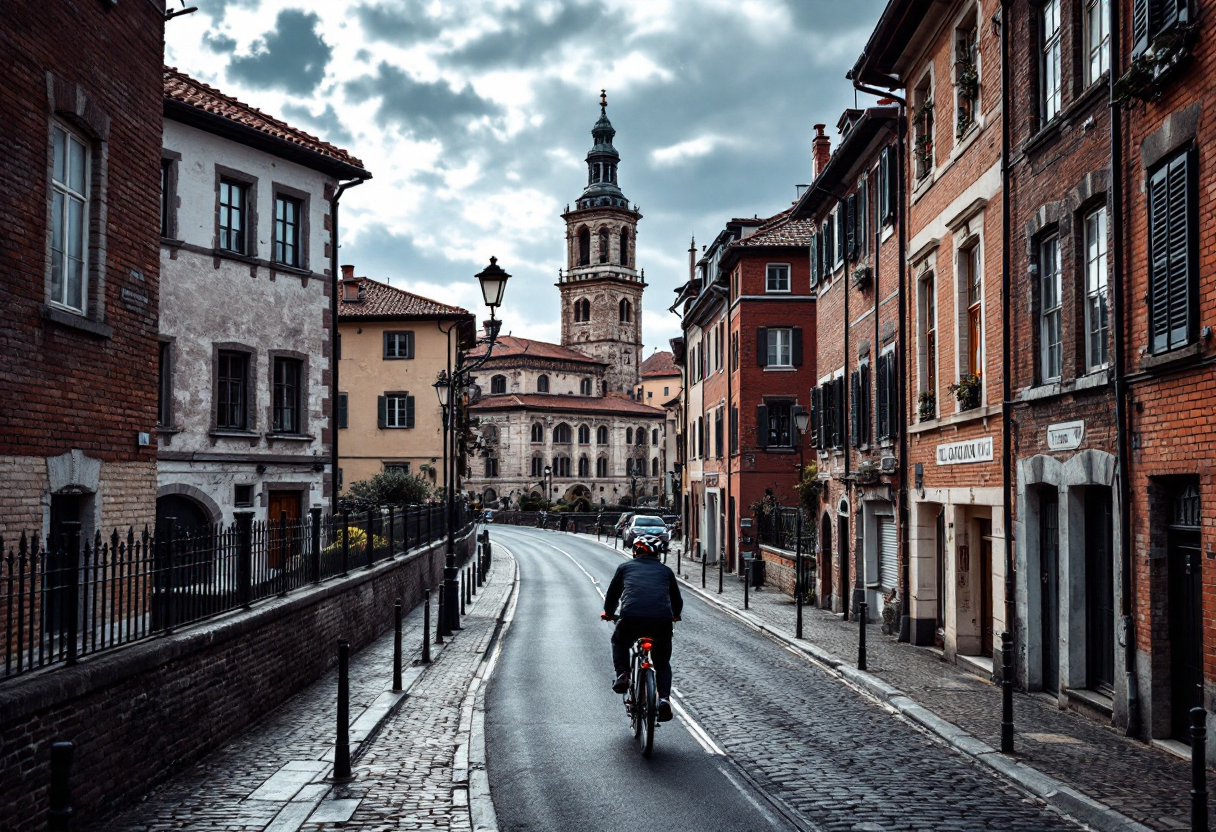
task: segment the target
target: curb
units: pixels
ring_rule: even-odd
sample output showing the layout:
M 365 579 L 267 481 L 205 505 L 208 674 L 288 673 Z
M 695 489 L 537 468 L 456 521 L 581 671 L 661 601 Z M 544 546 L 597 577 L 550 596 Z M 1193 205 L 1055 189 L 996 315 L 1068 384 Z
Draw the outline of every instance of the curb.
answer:
M 678 580 L 700 598 L 755 629 L 769 635 L 803 654 L 811 661 L 834 673 L 851 685 L 865 691 L 907 719 L 939 737 L 949 746 L 983 765 L 1054 808 L 1100 832 L 1153 832 L 1150 828 L 1091 798 L 1056 778 L 1014 760 L 918 703 L 913 698 L 868 672 L 860 670 L 812 642 L 797 639 L 748 612 L 736 609 L 706 589 L 702 589 L 681 575 Z M 587 535 L 587 539 L 616 552 L 621 551 Z

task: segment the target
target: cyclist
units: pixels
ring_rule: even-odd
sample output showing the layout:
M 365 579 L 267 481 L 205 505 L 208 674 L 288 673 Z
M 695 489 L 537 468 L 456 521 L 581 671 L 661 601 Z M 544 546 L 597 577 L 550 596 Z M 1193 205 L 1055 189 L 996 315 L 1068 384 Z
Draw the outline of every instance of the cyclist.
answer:
M 623 694 L 629 686 L 629 651 L 634 641 L 644 636 L 653 640 L 651 655 L 655 665 L 659 702 L 658 721 L 667 721 L 673 719 L 669 701 L 672 679 L 671 666 L 673 622 L 680 620 L 683 602 L 676 578 L 672 570 L 659 561 L 660 543 L 652 536 L 641 536 L 634 542 L 632 550 L 633 559 L 620 565 L 612 578 L 605 597 L 603 619 L 611 620 L 619 608 L 619 617 L 611 640 L 614 668 L 617 675 L 611 689 Z

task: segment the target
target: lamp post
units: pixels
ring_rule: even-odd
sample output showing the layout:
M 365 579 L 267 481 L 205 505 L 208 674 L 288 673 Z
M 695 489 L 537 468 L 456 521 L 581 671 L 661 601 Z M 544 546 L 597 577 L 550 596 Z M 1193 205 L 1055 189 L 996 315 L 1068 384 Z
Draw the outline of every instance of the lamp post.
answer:
M 550 505 L 552 486 L 552 468 L 550 465 L 546 465 L 543 470 L 545 489 L 545 497 L 546 513 L 550 510 Z
M 809 413 L 801 407 L 797 407 L 794 412 L 794 421 L 798 437 L 799 455 L 799 503 L 796 516 L 796 570 L 795 581 L 796 611 L 796 638 L 802 639 L 803 635 L 803 599 L 805 591 L 803 584 L 804 578 L 802 540 L 802 520 L 801 487 L 805 471 L 804 452 L 805 437 L 809 424 Z
M 497 257 L 491 257 L 489 265 L 476 275 L 481 287 L 485 304 L 490 310 L 490 319 L 484 322 L 485 336 L 478 341 L 486 346 L 485 353 L 466 365 L 467 352 L 458 352 L 453 368 L 449 349 L 449 364 L 451 371 L 441 370 L 434 385 L 441 405 L 443 424 L 445 471 L 444 494 L 447 523 L 444 581 L 444 600 L 449 629 L 459 629 L 459 575 L 455 552 L 455 492 L 458 480 L 456 469 L 458 439 L 460 435 L 458 409 L 460 402 L 472 380 L 472 373 L 483 365 L 491 356 L 502 323 L 495 316 L 495 311 L 501 304 L 510 275 L 497 265 Z

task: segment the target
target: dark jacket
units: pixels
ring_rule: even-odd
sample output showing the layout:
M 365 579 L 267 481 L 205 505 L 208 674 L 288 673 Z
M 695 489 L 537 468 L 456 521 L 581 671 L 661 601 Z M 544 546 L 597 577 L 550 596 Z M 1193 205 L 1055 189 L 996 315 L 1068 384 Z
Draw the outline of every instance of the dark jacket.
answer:
M 672 571 L 654 556 L 642 556 L 623 563 L 617 569 L 606 592 L 604 608 L 609 615 L 615 614 L 619 603 L 619 617 L 642 617 L 671 619 L 680 615 L 683 603 L 676 577 Z

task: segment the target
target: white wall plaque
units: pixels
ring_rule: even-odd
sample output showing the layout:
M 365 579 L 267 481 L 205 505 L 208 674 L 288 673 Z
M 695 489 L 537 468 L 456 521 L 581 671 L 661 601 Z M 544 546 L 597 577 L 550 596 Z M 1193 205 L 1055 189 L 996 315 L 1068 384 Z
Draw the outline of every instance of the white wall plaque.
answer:
M 993 437 L 983 437 L 975 439 L 959 442 L 938 445 L 936 449 L 936 461 L 938 465 L 962 464 L 989 461 L 993 461 Z
M 1079 448 L 1084 439 L 1085 431 L 1085 424 L 1083 420 L 1048 425 L 1047 430 L 1047 442 L 1049 450 L 1071 450 Z

